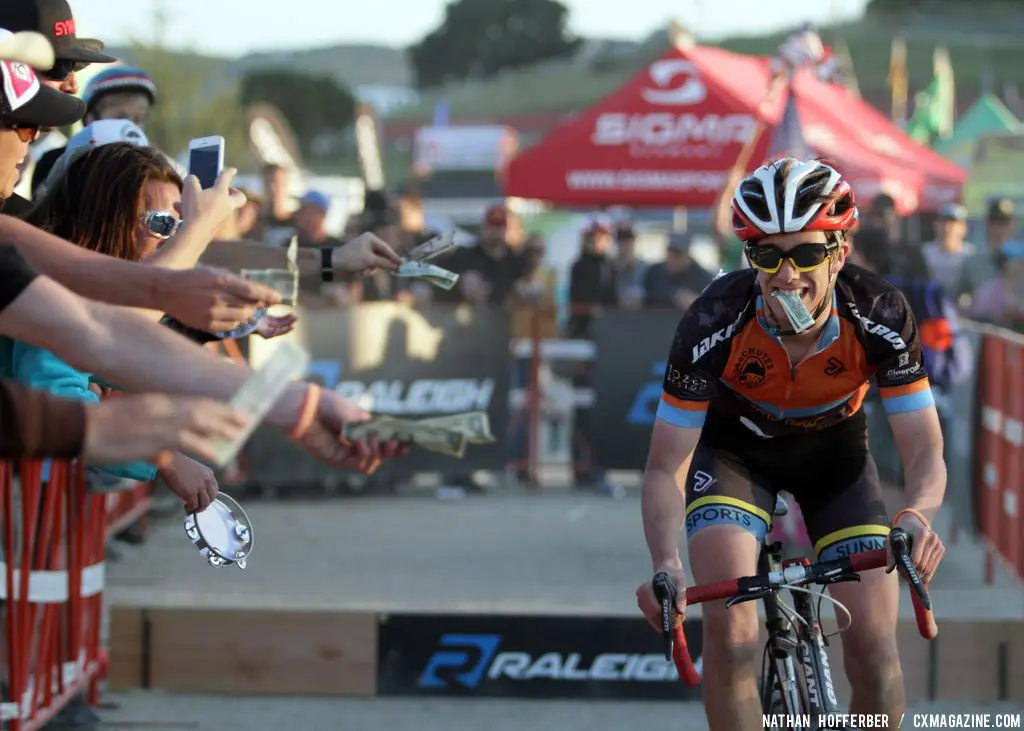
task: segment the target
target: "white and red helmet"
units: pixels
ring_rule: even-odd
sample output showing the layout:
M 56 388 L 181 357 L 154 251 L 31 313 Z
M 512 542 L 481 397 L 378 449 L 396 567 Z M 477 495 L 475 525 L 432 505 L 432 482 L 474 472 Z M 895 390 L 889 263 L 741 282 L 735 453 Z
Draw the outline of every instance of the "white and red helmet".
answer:
M 745 242 L 755 241 L 771 235 L 809 231 L 846 232 L 856 225 L 858 214 L 851 186 L 835 168 L 817 160 L 803 161 L 793 158 L 783 158 L 758 168 L 737 186 L 732 203 L 734 229 L 738 238 Z

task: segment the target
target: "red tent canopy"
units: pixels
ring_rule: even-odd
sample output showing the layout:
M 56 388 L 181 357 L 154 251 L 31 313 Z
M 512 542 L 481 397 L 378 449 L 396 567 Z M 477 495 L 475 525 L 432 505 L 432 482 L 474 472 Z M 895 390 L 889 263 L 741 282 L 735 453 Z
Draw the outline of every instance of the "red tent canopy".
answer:
M 599 207 L 619 204 L 640 207 L 708 207 L 715 201 L 740 151 L 757 127 L 757 109 L 770 87 L 768 59 L 740 55 L 719 48 L 695 46 L 683 49 L 675 47 L 606 98 L 549 134 L 543 141 L 513 159 L 505 172 L 505 195 L 543 200 L 557 204 Z M 904 212 L 957 199 L 967 173 L 911 140 L 874 109 L 841 88 L 821 82 L 808 71 L 799 74 L 792 89 L 805 141 L 849 176 L 863 199 L 884 191 L 891 193 Z M 782 103 L 768 113 L 768 125 L 751 159 L 752 167 L 766 158 L 774 126 L 782 119 Z

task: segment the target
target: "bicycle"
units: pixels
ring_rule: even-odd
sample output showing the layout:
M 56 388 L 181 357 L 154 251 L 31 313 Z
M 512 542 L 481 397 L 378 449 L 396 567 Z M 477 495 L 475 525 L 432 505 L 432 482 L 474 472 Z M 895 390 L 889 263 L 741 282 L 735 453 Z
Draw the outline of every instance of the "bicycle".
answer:
M 828 636 L 823 632 L 819 618 L 821 599 L 828 599 L 847 614 L 847 625 L 833 634 L 839 634 L 850 626 L 852 617 L 844 605 L 824 593 L 806 588 L 808 584 L 823 586 L 848 581 L 860 581 L 859 573 L 887 566 L 887 551 L 882 549 L 814 563 L 804 559 L 781 560 L 782 543 L 762 540 L 757 575 L 686 588 L 685 599 L 687 606 L 726 598 L 726 607 L 753 600 L 764 600 L 768 636 L 762 663 L 760 693 L 763 714 L 812 715 L 841 713 L 835 693 L 827 656 Z M 682 625 L 672 626 L 679 589 L 673 577 L 663 571 L 653 577 L 654 594 L 662 603 L 662 635 L 664 639 L 666 660 L 673 661 L 683 682 L 693 688 L 702 682 L 689 656 Z M 911 536 L 902 529 L 893 527 L 888 537 L 898 569 L 912 587 L 911 595 L 919 632 L 926 640 L 934 639 L 938 631 L 932 614 L 930 597 L 911 560 Z M 774 516 L 784 516 L 788 508 L 784 500 L 778 498 Z M 786 605 L 779 594 L 785 588 L 792 595 L 793 607 Z

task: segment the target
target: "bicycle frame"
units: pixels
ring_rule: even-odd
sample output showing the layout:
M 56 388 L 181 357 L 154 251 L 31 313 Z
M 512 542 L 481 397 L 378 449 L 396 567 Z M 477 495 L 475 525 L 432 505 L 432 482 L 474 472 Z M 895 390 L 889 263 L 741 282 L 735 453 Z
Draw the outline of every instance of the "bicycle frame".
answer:
M 827 655 L 827 642 L 811 596 L 803 592 L 790 591 L 793 601 L 793 607 L 806 624 L 797 623 L 795 627 L 779 608 L 779 594 L 776 590 L 763 598 L 768 638 L 766 649 L 767 667 L 762 668 L 761 689 L 762 710 L 772 714 L 773 694 L 777 686 L 784 711 L 789 715 L 838 713 L 839 709 Z M 805 560 L 784 562 L 781 557 L 782 546 L 780 542 L 769 543 L 764 541 L 759 559 L 758 572 L 765 574 L 782 570 L 783 566 L 790 563 L 810 563 Z M 795 670 L 798 662 L 801 669 L 800 674 Z M 804 678 L 802 684 L 798 679 L 799 674 Z

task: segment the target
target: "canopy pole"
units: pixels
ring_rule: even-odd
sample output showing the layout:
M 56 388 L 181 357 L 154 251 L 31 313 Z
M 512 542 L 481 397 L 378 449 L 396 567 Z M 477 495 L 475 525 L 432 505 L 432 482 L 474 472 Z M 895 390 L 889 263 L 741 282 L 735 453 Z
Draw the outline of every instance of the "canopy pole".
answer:
M 678 206 L 673 209 L 673 232 L 680 233 L 686 232 L 688 227 L 688 209 L 684 206 Z

